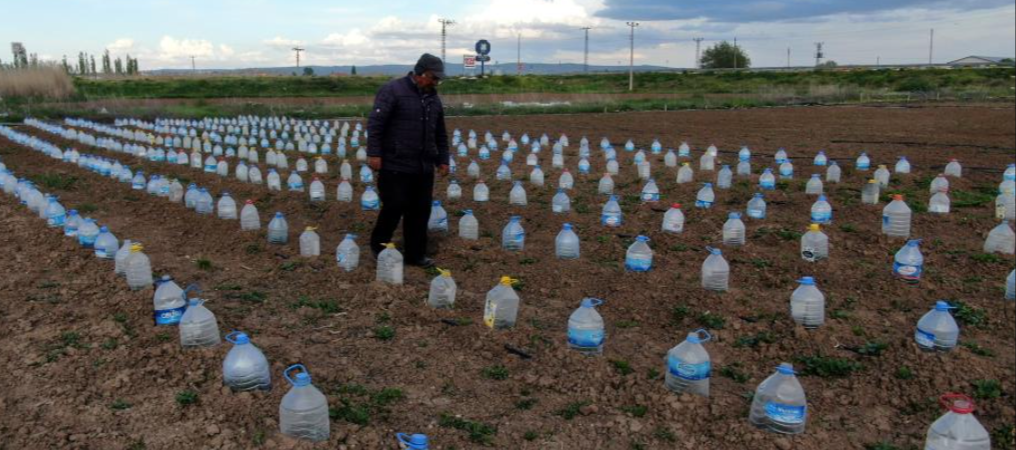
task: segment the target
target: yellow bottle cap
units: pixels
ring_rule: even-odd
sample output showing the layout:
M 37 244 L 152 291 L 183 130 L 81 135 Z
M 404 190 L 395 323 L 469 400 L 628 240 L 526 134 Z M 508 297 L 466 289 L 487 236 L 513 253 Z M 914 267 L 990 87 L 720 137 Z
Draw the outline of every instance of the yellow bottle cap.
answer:
M 438 268 L 439 269 L 437 269 L 441 276 L 449 278 L 452 276 L 452 272 L 450 270 Z
M 500 284 L 504 286 L 510 287 L 518 283 L 520 281 L 519 280 L 511 278 L 510 276 L 503 276 L 501 279 Z
M 306 233 L 307 232 L 313 232 L 317 230 L 318 228 L 319 227 L 315 227 L 309 226 L 305 228 Z
M 868 180 L 868 184 L 877 184 L 878 182 L 878 180 L 872 179 L 870 180 Z
M 139 253 L 143 251 L 143 245 L 140 243 L 134 243 L 130 248 L 130 252 L 133 253 Z
M 821 230 L 821 226 L 818 224 L 811 224 L 809 228 L 809 230 L 814 232 L 818 232 Z
M 387 244 L 383 244 L 386 249 L 390 249 L 392 250 L 396 249 L 396 245 L 393 243 L 389 243 Z

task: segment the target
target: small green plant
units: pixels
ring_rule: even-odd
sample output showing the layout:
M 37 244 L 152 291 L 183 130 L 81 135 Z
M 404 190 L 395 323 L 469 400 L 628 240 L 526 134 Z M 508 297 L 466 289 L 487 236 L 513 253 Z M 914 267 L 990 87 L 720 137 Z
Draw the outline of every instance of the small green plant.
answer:
M 62 190 L 66 191 L 73 190 L 79 178 L 72 176 L 68 176 L 60 174 L 43 174 L 38 176 L 29 177 L 35 184 L 44 186 L 49 190 Z
M 813 356 L 796 358 L 797 363 L 803 366 L 799 373 L 803 376 L 816 376 L 822 378 L 845 378 L 862 369 L 860 364 L 848 359 L 829 357 L 818 355 Z
M 984 347 L 975 342 L 968 341 L 961 344 L 961 345 L 971 351 L 975 355 L 984 357 L 993 358 L 997 355 L 993 350 Z
M 622 411 L 636 418 L 641 418 L 645 416 L 648 412 L 648 407 L 641 405 L 633 405 L 631 406 L 626 406 L 621 408 L 621 412 Z
M 116 399 L 110 406 L 111 410 L 120 411 L 129 409 L 133 406 L 131 404 L 121 399 Z
M 864 356 L 875 357 L 881 356 L 886 349 L 888 349 L 888 344 L 881 342 L 868 342 L 859 348 L 858 347 L 857 353 Z
M 634 373 L 634 369 L 633 369 L 628 361 L 620 360 L 611 360 L 610 363 L 622 376 L 626 376 Z
M 980 253 L 976 254 L 970 255 L 970 258 L 975 261 L 980 263 L 993 264 L 997 264 L 1004 263 L 1007 261 L 997 255 L 988 253 Z
M 245 252 L 249 255 L 253 255 L 260 254 L 263 250 L 261 244 L 257 243 L 248 244 L 245 248 Z
M 873 444 L 865 444 L 865 450 L 904 450 L 892 444 L 884 442 Z
M 679 326 L 691 313 L 690 309 L 684 306 L 679 306 L 672 309 L 671 315 L 672 323 Z
M 389 341 L 395 338 L 396 334 L 396 329 L 390 326 L 385 325 L 379 326 L 374 329 L 374 338 L 384 341 Z
M 1002 384 L 997 380 L 978 380 L 971 383 L 974 388 L 974 399 L 984 400 L 995 399 L 999 398 L 1003 395 Z
M 508 379 L 510 375 L 508 369 L 500 365 L 492 366 L 483 369 L 482 374 L 485 378 L 497 381 L 503 381 Z
M 638 321 L 630 320 L 625 321 L 619 321 L 615 323 L 615 327 L 619 329 L 625 329 L 636 328 L 640 325 Z
M 751 263 L 755 268 L 760 269 L 764 269 L 772 266 L 771 262 L 765 259 L 761 258 L 752 258 Z
M 566 405 L 563 409 L 559 410 L 556 414 L 569 421 L 572 420 L 580 414 L 582 408 L 590 405 L 590 402 L 586 401 L 578 401 Z
M 988 313 L 983 309 L 972 306 L 960 301 L 956 301 L 951 304 L 955 308 L 953 315 L 961 325 L 970 326 L 979 328 L 987 325 L 988 319 Z
M 657 428 L 653 432 L 653 436 L 657 439 L 664 442 L 673 443 L 677 442 L 677 437 L 674 432 L 670 429 L 662 426 Z
M 292 272 L 296 270 L 301 267 L 303 263 L 299 261 L 288 261 L 280 265 L 280 270 L 288 272 Z
M 719 374 L 724 377 L 732 380 L 740 384 L 746 383 L 750 380 L 750 376 L 742 371 L 739 363 L 736 363 L 723 367 L 719 370 Z
M 763 344 L 772 344 L 776 342 L 777 338 L 775 334 L 771 332 L 761 332 L 757 334 L 748 336 L 742 336 L 737 339 L 734 344 L 734 348 L 756 348 Z
M 699 315 L 698 320 L 701 325 L 709 329 L 721 330 L 725 327 L 726 323 L 726 319 L 720 315 L 709 312 L 705 312 Z
M 214 265 L 212 261 L 208 259 L 204 258 L 199 258 L 201 259 L 196 260 L 196 265 L 199 270 L 206 271 L 211 271 L 214 269 Z
M 101 348 L 105 350 L 113 350 L 117 348 L 118 347 L 118 343 L 116 339 L 110 338 L 109 338 L 101 344 Z
M 849 224 L 843 224 L 839 227 L 842 232 L 849 233 L 853 233 L 857 232 L 857 229 L 855 225 L 851 224 L 847 223 Z
M 439 417 L 439 426 L 446 428 L 450 428 L 466 432 L 471 442 L 487 446 L 493 445 L 494 436 L 497 434 L 497 427 L 484 423 L 471 421 L 444 413 Z
M 533 398 L 525 398 L 515 403 L 516 409 L 523 411 L 527 411 L 532 409 L 538 402 L 538 400 Z
M 992 442 L 1001 450 L 1012 450 L 1016 449 L 1016 426 L 1009 424 L 997 427 L 992 432 Z
M 531 431 L 527 431 L 523 436 L 523 439 L 530 442 L 535 440 L 539 437 L 539 433 L 535 431 L 529 430 Z
M 172 336 L 168 333 L 167 332 L 163 332 L 155 335 L 155 339 L 159 342 L 163 343 L 168 342 L 172 340 Z
M 907 366 L 902 366 L 897 369 L 895 376 L 896 378 L 904 381 L 913 379 L 915 376 L 913 369 Z
M 77 206 L 76 208 L 80 215 L 87 215 L 95 212 L 99 209 L 96 205 L 89 203 L 85 203 Z
M 199 394 L 191 390 L 186 390 L 178 393 L 175 397 L 177 404 L 184 407 L 194 405 L 199 401 Z
M 306 296 L 302 296 L 297 299 L 297 301 L 290 305 L 290 309 L 296 310 L 306 308 L 320 310 L 322 313 L 330 315 L 342 312 L 342 308 L 338 304 L 336 300 L 329 299 L 323 300 L 314 300 Z
M 527 257 L 520 260 L 519 264 L 525 266 L 537 264 L 539 261 L 539 259 Z
M 661 374 L 659 370 L 655 368 L 650 368 L 647 372 L 647 378 L 650 380 L 656 380 L 660 378 Z

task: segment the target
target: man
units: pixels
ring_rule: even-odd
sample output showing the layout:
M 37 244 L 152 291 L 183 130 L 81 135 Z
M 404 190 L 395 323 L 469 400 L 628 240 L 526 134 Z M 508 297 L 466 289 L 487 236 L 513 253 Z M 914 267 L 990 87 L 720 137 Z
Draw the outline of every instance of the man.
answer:
M 425 53 L 419 60 L 414 70 L 405 77 L 388 83 L 379 90 L 368 123 L 368 162 L 371 168 L 378 173 L 378 186 L 382 208 L 371 237 L 371 249 L 376 256 L 383 248 L 391 240 L 401 220 L 403 224 L 406 264 L 425 268 L 434 267 L 434 261 L 426 256 L 428 224 L 433 198 L 433 192 L 436 170 L 442 177 L 447 176 L 449 168 L 449 147 L 443 106 L 436 89 L 445 77 L 443 60 Z

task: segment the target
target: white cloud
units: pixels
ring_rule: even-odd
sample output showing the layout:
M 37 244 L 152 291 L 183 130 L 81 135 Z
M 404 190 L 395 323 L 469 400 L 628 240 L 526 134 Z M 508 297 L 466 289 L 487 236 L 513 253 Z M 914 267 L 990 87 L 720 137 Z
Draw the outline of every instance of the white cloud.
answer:
M 215 56 L 215 50 L 214 46 L 210 41 L 194 39 L 177 39 L 171 36 L 164 36 L 161 40 L 159 46 L 159 56 L 167 59 L 196 57 L 209 58 Z
M 127 53 L 134 50 L 135 44 L 135 40 L 128 38 L 119 38 L 105 47 L 113 54 Z
M 289 39 L 279 36 L 274 37 L 274 38 L 262 41 L 266 45 L 277 48 L 289 50 L 293 47 L 305 45 L 304 41 L 292 39 Z

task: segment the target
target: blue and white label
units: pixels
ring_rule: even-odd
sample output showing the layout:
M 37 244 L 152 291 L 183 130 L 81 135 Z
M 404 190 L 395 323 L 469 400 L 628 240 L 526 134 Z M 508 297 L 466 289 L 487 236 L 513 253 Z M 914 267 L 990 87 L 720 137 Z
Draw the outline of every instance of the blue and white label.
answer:
M 795 174 L 794 173 L 793 169 L 785 169 L 781 168 L 779 172 L 782 177 L 791 177 Z
M 882 219 L 883 226 L 887 226 L 889 225 L 891 220 L 889 215 L 884 215 L 883 214 Z
M 374 182 L 374 177 L 372 173 L 373 172 L 368 172 L 364 171 L 366 172 L 361 172 L 361 182 L 365 184 L 370 184 Z
M 697 200 L 695 204 L 697 208 L 705 209 L 709 209 L 713 206 L 713 202 L 700 200 Z
M 92 248 L 96 240 L 97 236 L 87 236 L 79 234 L 78 239 L 79 237 L 79 244 L 87 248 Z
M 621 215 L 617 214 L 603 214 L 601 220 L 602 224 L 609 227 L 617 227 L 621 226 L 623 222 Z
M 866 170 L 870 169 L 870 162 L 858 162 L 857 167 L 858 170 Z
M 932 333 L 929 333 L 923 330 L 918 329 L 915 334 L 915 339 L 918 345 L 925 348 L 931 348 L 935 347 L 936 335 Z
M 766 190 L 775 190 L 776 186 L 775 181 L 761 181 L 760 184 L 761 189 Z
M 777 423 L 795 425 L 805 423 L 807 411 L 806 406 L 796 406 L 786 405 L 774 402 L 767 402 L 765 406 L 765 412 L 767 417 L 771 420 Z
M 659 202 L 661 197 L 661 193 L 643 193 L 641 199 L 643 203 Z
M 710 379 L 712 367 L 711 362 L 706 362 L 695 364 L 686 363 L 679 358 L 673 357 L 668 357 L 668 369 L 671 375 L 678 378 L 689 381 L 698 381 Z
M 923 273 L 923 265 L 907 265 L 896 262 L 893 267 L 894 273 L 902 279 L 915 281 L 920 280 Z
M 491 156 L 489 150 L 479 150 L 479 158 L 482 160 L 489 160 Z
M 598 348 L 603 345 L 605 338 L 605 330 L 584 330 L 568 329 L 568 341 L 570 345 L 581 348 L 594 349 Z
M 376 211 L 380 209 L 380 200 L 362 200 L 361 205 L 364 211 Z
M 104 248 L 96 246 L 95 249 L 95 256 L 99 259 L 111 259 L 111 257 L 109 253 L 106 248 Z
M 145 189 L 145 185 L 144 183 L 140 183 L 134 182 L 136 183 L 132 183 L 132 189 L 135 190 L 143 190 Z
M 811 219 L 813 223 L 824 224 L 830 223 L 832 220 L 832 212 L 813 212 L 811 215 Z
M 48 218 L 47 222 L 50 227 L 61 227 L 65 225 L 66 215 L 60 215 Z
M 288 186 L 290 190 L 294 190 L 295 191 L 304 189 L 304 187 L 303 183 L 289 183 Z
M 648 259 L 626 258 L 625 266 L 628 271 L 637 272 L 647 272 L 651 270 L 652 266 L 652 260 Z
M 748 210 L 747 213 L 749 217 L 749 218 L 756 219 L 765 219 L 766 217 L 766 211 L 764 210 Z

